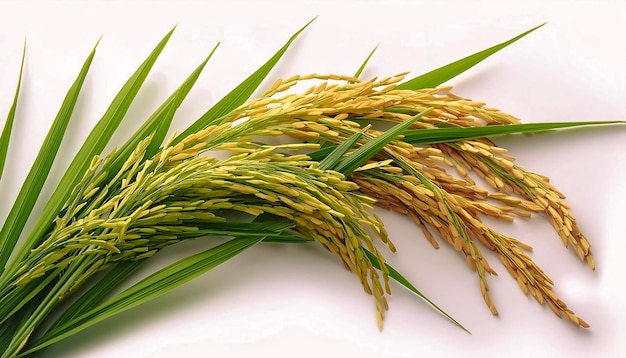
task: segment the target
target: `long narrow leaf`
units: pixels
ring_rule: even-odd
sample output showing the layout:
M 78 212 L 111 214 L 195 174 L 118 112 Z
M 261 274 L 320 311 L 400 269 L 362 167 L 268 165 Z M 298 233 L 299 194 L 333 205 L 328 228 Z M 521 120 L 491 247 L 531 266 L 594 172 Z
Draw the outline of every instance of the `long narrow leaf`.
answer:
M 50 331 L 63 324 L 88 311 L 102 302 L 114 289 L 118 287 L 120 283 L 126 281 L 136 270 L 147 261 L 143 260 L 117 263 L 114 267 L 113 267 L 92 287 L 69 306 L 50 328 Z
M 228 113 L 241 105 L 250 97 L 287 50 L 292 43 L 306 27 L 307 27 L 316 19 L 314 18 L 290 37 L 286 44 L 264 64 L 245 80 L 218 102 L 208 111 L 179 135 L 174 139 L 173 143 L 176 144 L 189 135 L 205 128 Z
M 369 54 L 363 62 L 357 71 L 354 76 L 355 78 L 359 78 L 365 68 L 378 47 L 378 45 L 374 47 L 374 48 Z
M 50 332 L 33 344 L 34 347 L 19 355 L 23 356 L 52 344 L 70 336 L 98 322 L 158 297 L 172 289 L 202 274 L 242 252 L 260 241 L 262 237 L 237 238 L 195 255 L 183 259 L 149 276 L 113 298 L 87 313 Z
M 174 114 L 195 84 L 205 66 L 216 51 L 218 44 L 213 49 L 207 57 L 168 98 L 141 126 L 116 152 L 109 168 L 113 176 L 117 170 L 123 165 L 123 163 L 137 146 L 140 142 L 152 134 L 152 140 L 150 145 L 146 152 L 147 157 L 154 155 L 163 142 L 172 121 Z
M 523 33 L 509 40 L 451 63 L 405 82 L 401 84 L 396 88 L 400 89 L 415 90 L 425 88 L 434 88 L 466 71 L 495 53 L 499 51 L 546 24 L 542 24 Z
M 64 324 L 95 307 L 106 299 L 110 293 L 114 291 L 119 285 L 131 276 L 146 260 L 140 260 L 139 261 L 125 262 L 118 263 L 113 267 L 92 287 L 69 306 L 50 328 L 52 330 Z M 210 230 L 208 225 L 200 229 L 200 233 L 236 237 L 245 235 L 251 237 L 257 236 L 262 237 L 264 242 L 291 243 L 306 243 L 313 240 L 287 230 L 275 231 L 273 226 L 268 226 L 266 222 L 236 223 L 238 222 L 224 222 L 222 223 L 213 223 L 214 228 Z
M 125 84 L 115 98 L 103 116 L 93 129 L 74 158 L 35 224 L 23 244 L 19 248 L 16 257 L 17 261 L 23 257 L 37 242 L 43 235 L 56 215 L 62 207 L 72 189 L 80 179 L 88 167 L 93 156 L 102 152 L 104 148 L 119 125 L 156 60 L 167 43 L 174 30 L 173 28 L 159 43 L 148 57 Z
M 128 147 L 132 151 L 141 140 L 151 133 L 154 127 L 156 127 L 151 143 L 146 151 L 148 156 L 155 154 L 162 144 L 168 131 L 174 115 L 191 89 L 195 84 L 202 71 L 219 46 L 219 42 L 212 50 L 205 60 L 196 68 L 184 82 L 168 99 L 145 123 L 129 140 L 121 149 Z M 125 157 L 122 150 L 121 157 Z M 160 114 L 165 111 L 165 114 Z
M 395 139 L 412 124 L 433 109 L 430 108 L 423 111 L 411 119 L 396 125 L 379 136 L 371 139 L 348 156 L 343 158 L 333 169 L 342 173 L 348 175 L 378 152 L 391 141 Z
M 596 122 L 557 122 L 495 125 L 476 127 L 448 127 L 428 129 L 408 130 L 403 132 L 404 137 L 403 141 L 414 144 L 425 144 L 444 143 L 486 137 L 491 137 L 509 134 L 524 133 L 534 133 L 558 129 L 588 126 L 608 125 L 617 124 L 626 124 L 626 121 L 600 121 Z
M 0 324 L 6 324 L 4 322 L 26 305 L 32 302 L 33 298 L 36 296 L 49 285 L 62 270 L 61 269 L 57 269 L 42 280 L 32 281 L 22 286 L 18 289 L 5 296 L 0 302 Z
M 69 290 L 77 279 L 83 275 L 88 267 L 94 263 L 95 259 L 88 255 L 84 255 L 64 269 L 61 268 L 57 269 L 64 271 L 61 279 L 51 284 L 50 289 L 45 291 L 37 300 L 32 300 L 28 302 L 29 307 L 36 307 L 22 323 L 18 326 L 16 331 L 9 346 L 3 354 L 8 357 L 14 357 L 20 352 L 35 330 L 41 323 L 51 312 L 54 307 L 59 303 L 63 294 Z M 57 276 L 56 272 L 51 276 Z
M 297 235 L 287 230 L 295 224 L 291 221 L 273 216 L 261 215 L 252 222 L 234 222 L 204 223 L 204 225 L 198 225 L 199 230 L 194 232 L 197 236 L 212 235 L 254 238 L 270 242 L 286 242 L 293 243 L 310 242 L 311 240 Z M 51 332 L 93 309 L 103 302 L 117 287 L 134 273 L 146 260 L 119 263 L 108 271 L 97 283 L 70 305 L 47 331 Z
M 385 265 L 389 273 L 389 277 L 390 277 L 415 294 L 426 302 L 441 314 L 460 328 L 467 332 L 471 334 L 471 332 L 451 316 L 424 295 L 396 270 L 391 266 L 385 262 Z M 381 266 L 379 261 L 377 257 L 372 253 L 365 248 L 361 248 L 369 260 L 376 269 L 381 270 Z
M 2 133 L 0 136 L 0 179 L 2 175 L 6 160 L 10 138 L 14 121 L 21 86 L 26 50 L 26 42 L 24 45 L 21 62 L 17 86 L 12 104 L 9 111 Z
M 35 309 L 37 306 L 30 304 L 23 308 L 20 315 L 13 316 L 4 324 L 0 325 L 0 344 L 0 352 L 5 352 L 11 343 L 13 337 L 18 328 L 18 327 L 22 326 Z
M 94 57 L 97 45 L 96 44 L 84 63 L 78 76 L 69 90 L 32 166 L 8 215 L 0 232 L 0 273 L 3 269 L 12 252 L 45 182 L 64 136 L 83 84 Z
M 6 323 L 0 326 L 0 352 L 4 352 L 9 345 L 12 337 L 14 333 L 14 330 L 17 325 L 15 321 L 17 318 L 12 316 Z
M 319 162 L 318 168 L 322 170 L 332 169 L 337 166 L 341 159 L 359 140 L 364 134 L 371 126 L 368 125 L 358 132 L 353 134 L 345 140 L 339 145 L 335 147 L 332 151 Z
M 312 160 L 320 162 L 336 149 L 337 145 L 333 144 L 329 142 L 323 142 L 319 149 L 307 154 Z
M 205 65 L 215 50 L 215 48 L 208 57 L 200 65 L 174 93 L 155 113 L 141 129 L 153 130 L 153 142 L 158 143 L 156 147 L 157 149 L 165 136 L 172 118 L 176 110 L 195 83 Z M 139 263 L 132 263 L 127 265 L 123 264 L 119 265 L 120 269 L 114 268 L 110 273 L 111 282 L 108 282 L 105 278 L 89 290 L 88 294 L 81 296 L 81 301 L 74 305 L 72 305 L 65 314 L 67 315 L 58 321 L 62 322 L 69 319 L 87 309 L 93 308 L 96 304 L 100 303 L 104 292 L 108 292 L 126 277 L 139 266 Z M 132 137 L 127 143 L 133 141 Z M 139 134 L 143 134 L 140 128 Z

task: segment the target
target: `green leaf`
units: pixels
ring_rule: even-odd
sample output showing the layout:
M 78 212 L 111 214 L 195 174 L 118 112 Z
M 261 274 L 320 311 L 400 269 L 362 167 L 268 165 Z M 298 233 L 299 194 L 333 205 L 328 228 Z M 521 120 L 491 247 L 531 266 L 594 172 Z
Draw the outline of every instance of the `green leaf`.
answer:
M 12 105 L 10 108 L 2 133 L 0 136 L 0 179 L 2 175 L 6 160 L 10 138 L 14 121 L 21 85 L 24 66 L 26 50 L 26 41 L 24 44 L 18 80 L 17 86 L 14 97 Z M 0 265 L 0 269 L 1 267 L 4 265 Z
M 3 354 L 8 357 L 14 357 L 19 353 L 42 321 L 50 314 L 52 310 L 59 302 L 63 294 L 67 292 L 69 288 L 73 286 L 76 281 L 94 262 L 97 258 L 84 255 L 64 269 L 57 269 L 57 272 L 49 276 L 55 277 L 58 276 L 59 271 L 63 271 L 62 279 L 52 283 L 50 288 L 42 294 L 43 298 L 38 300 L 29 302 L 30 307 L 35 305 L 35 309 L 18 327 L 9 346 Z
M 137 261 L 130 261 L 118 263 L 107 271 L 105 275 L 100 279 L 82 295 L 70 305 L 48 330 L 52 330 L 65 323 L 88 311 L 102 302 L 122 283 L 128 279 L 132 274 L 136 272 L 138 268 L 146 262 L 146 260 L 141 260 Z
M 393 140 L 394 140 L 416 121 L 423 116 L 431 111 L 433 108 L 428 108 L 412 118 L 412 119 L 399 123 L 379 136 L 371 139 L 348 156 L 343 158 L 333 169 L 346 175 L 349 175 L 366 161 L 376 154 L 386 145 Z
M 537 123 L 515 124 L 494 125 L 475 127 L 449 127 L 426 129 L 407 130 L 403 132 L 404 137 L 403 141 L 414 144 L 426 144 L 443 143 L 487 137 L 491 137 L 509 134 L 522 133 L 533 133 L 558 129 L 587 126 L 592 126 L 622 124 L 626 124 L 626 121 L 600 121 L 596 122 L 557 122 Z
M 322 170 L 326 170 L 331 169 L 338 165 L 338 164 L 341 159 L 359 140 L 371 126 L 369 125 L 358 132 L 353 134 L 344 141 L 339 145 L 335 146 L 333 150 L 319 162 L 318 168 Z
M 385 262 L 385 265 L 389 273 L 389 277 L 390 277 L 399 283 L 422 299 L 441 314 L 460 328 L 467 332 L 471 334 L 471 332 L 462 325 L 451 316 L 439 307 L 433 302 L 424 295 L 396 270 L 391 266 Z M 380 262 L 376 256 L 372 253 L 366 249 L 361 247 L 361 250 L 364 252 L 368 259 L 376 269 L 381 270 Z
M 205 66 L 218 48 L 219 42 L 207 57 L 170 96 L 115 153 L 110 165 L 111 176 L 115 175 L 119 169 L 141 141 L 151 135 L 153 136 L 150 144 L 146 151 L 146 157 L 150 157 L 156 153 L 162 144 L 173 119 L 173 116 L 195 84 Z
M 219 42 L 213 49 L 207 57 L 194 71 L 185 81 L 157 111 L 146 123 L 146 127 L 151 127 L 152 122 L 157 123 L 157 127 L 151 143 L 146 152 L 148 157 L 155 154 L 162 145 L 175 113 L 191 89 L 194 85 L 205 66 L 218 48 Z M 148 133 L 143 133 L 140 128 L 132 138 L 132 143 L 129 144 L 129 148 L 134 149 L 140 140 L 147 137 Z M 161 111 L 166 114 L 161 115 Z
M 4 324 L 0 325 L 0 352 L 4 352 L 9 345 L 11 341 L 11 337 L 13 336 L 15 328 L 18 324 L 15 322 L 18 317 L 13 316 Z
M 101 153 L 120 123 L 156 60 L 167 43 L 174 30 L 173 28 L 159 43 L 148 57 L 120 90 L 103 116 L 93 129 L 76 155 L 58 185 L 23 244 L 19 248 L 15 257 L 17 262 L 26 255 L 31 248 L 35 246 L 45 233 L 52 221 L 64 204 L 72 189 L 82 177 L 89 165 L 94 155 Z
M 158 297 L 172 289 L 202 274 L 242 252 L 260 241 L 263 237 L 254 237 L 250 238 L 237 238 L 195 255 L 183 259 L 160 270 L 146 278 L 92 310 L 49 332 L 40 339 L 33 343 L 33 347 L 19 356 L 23 356 L 52 344 L 70 336 L 98 322 Z
M 509 40 L 451 63 L 422 75 L 409 80 L 399 85 L 396 89 L 412 90 L 416 90 L 424 88 L 434 88 L 466 71 L 490 56 L 546 24 L 544 23 L 521 34 Z
M 286 229 L 293 227 L 294 222 L 271 215 L 260 215 L 252 222 L 233 222 L 203 223 L 203 225 L 196 225 L 201 229 L 195 232 L 195 236 L 216 235 L 223 236 L 255 238 L 269 242 L 296 243 L 309 242 L 313 240 L 298 235 Z M 126 262 L 119 263 L 106 272 L 102 278 L 69 306 L 47 331 L 51 332 L 93 309 L 103 302 L 115 289 L 132 275 L 146 260 Z
M 75 157 L 49 201 L 42 214 L 27 238 L 15 255 L 15 262 L 19 262 L 42 237 L 52 221 L 65 202 L 72 189 L 81 178 L 89 164 L 92 157 L 102 151 L 124 116 L 137 93 L 162 50 L 171 36 L 173 29 L 162 40 L 135 73 L 122 88 L 102 118 L 96 125 Z M 59 294 L 66 291 L 71 282 L 75 280 L 74 276 L 82 274 L 81 270 L 85 268 L 76 263 L 76 272 L 67 274 L 67 279 L 57 284 L 50 290 L 31 317 L 16 332 L 6 352 L 16 352 L 23 343 L 31 334 L 35 328 L 57 303 Z M 13 267 L 5 271 L 1 281 L 6 283 L 10 276 L 17 268 Z
M 277 231 L 272 228 L 277 224 L 272 222 L 272 226 L 268 226 L 268 222 L 261 222 L 242 223 L 236 222 L 212 223 L 212 227 L 199 225 L 200 229 L 199 231 L 205 235 L 240 237 L 263 237 L 263 242 L 290 243 L 300 243 L 311 242 L 312 239 L 304 237 L 291 230 L 282 229 Z M 286 219 L 276 218 L 281 222 Z M 294 226 L 294 223 L 290 221 L 291 226 Z
M 314 18 L 294 34 L 290 38 L 285 45 L 264 64 L 245 80 L 218 102 L 208 111 L 173 140 L 173 145 L 179 142 L 184 138 L 205 128 L 212 124 L 214 124 L 227 114 L 244 103 L 254 92 L 287 50 L 292 43 L 306 27 L 316 19 Z
M 359 78 L 363 71 L 367 65 L 369 61 L 377 49 L 379 45 L 376 45 L 374 48 L 363 62 L 357 71 L 354 76 L 355 78 Z
M 78 76 L 69 90 L 53 123 L 27 176 L 0 232 L 0 274 L 4 269 L 5 265 L 14 249 L 17 241 L 35 204 L 48 175 L 65 133 L 83 84 L 95 54 L 97 43 L 84 63 Z
M 21 327 L 36 308 L 36 305 L 29 304 L 21 310 L 20 315 L 16 315 L 11 317 L 5 324 L 0 325 L 0 352 L 5 352 L 9 346 L 15 333 L 19 327 Z
M 18 288 L 3 296 L 2 300 L 0 300 L 0 325 L 4 323 L 8 319 L 26 305 L 51 283 L 62 270 L 60 268 L 55 270 L 41 280 L 34 280 Z
M 333 144 L 329 142 L 323 142 L 319 149 L 307 154 L 312 160 L 317 161 L 321 161 L 336 149 L 337 145 Z
M 137 132 L 136 135 L 129 139 L 125 146 L 131 150 L 137 145 L 133 144 L 148 135 L 148 130 L 152 130 L 154 134 L 152 144 L 156 144 L 152 149 L 153 153 L 157 150 L 165 136 L 175 112 L 191 89 L 195 83 L 205 65 L 215 51 L 217 45 L 211 53 L 186 80 L 148 120 Z M 88 292 L 81 296 L 79 300 L 68 308 L 66 312 L 60 317 L 56 324 L 66 321 L 85 310 L 93 307 L 104 299 L 109 290 L 123 282 L 141 263 L 123 263 L 117 266 L 96 285 L 91 288 Z M 116 157 L 121 159 L 119 167 L 125 158 L 124 146 L 121 150 L 116 152 Z M 115 174 L 115 169 L 110 170 Z

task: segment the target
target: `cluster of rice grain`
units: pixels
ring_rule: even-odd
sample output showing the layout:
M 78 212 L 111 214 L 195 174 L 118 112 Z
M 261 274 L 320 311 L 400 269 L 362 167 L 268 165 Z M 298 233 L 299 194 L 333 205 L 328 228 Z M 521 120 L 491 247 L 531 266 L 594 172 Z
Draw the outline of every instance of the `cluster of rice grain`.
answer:
M 41 282 L 52 273 L 70 284 L 59 295 L 60 299 L 67 296 L 95 273 L 116 262 L 146 259 L 164 247 L 186 239 L 206 235 L 200 228 L 206 222 L 226 222 L 225 211 L 236 211 L 256 216 L 266 213 L 293 220 L 296 231 L 321 243 L 358 276 L 367 292 L 375 295 L 380 323 L 388 306 L 384 297 L 388 291 L 387 272 L 383 269 L 383 283 L 370 261 L 364 258 L 361 246 L 375 253 L 382 263 L 385 259 L 373 244 L 370 231 L 387 243 L 386 234 L 379 219 L 369 213 L 374 200 L 357 193 L 358 186 L 336 171 L 317 169 L 317 163 L 302 154 L 289 155 L 278 151 L 302 149 L 311 146 L 304 144 L 279 145 L 258 150 L 246 150 L 222 160 L 200 155 L 216 137 L 227 135 L 235 128 L 227 124 L 208 128 L 190 136 L 177 145 L 168 145 L 152 158 L 145 158 L 152 137 L 144 139 L 118 171 L 110 174 L 110 161 L 95 157 L 86 175 L 74 190 L 62 216 L 58 217 L 51 232 L 39 246 L 33 249 L 16 272 L 10 276 L 8 288 L 0 299 L 19 292 L 17 288 Z M 233 147 L 231 142 L 224 147 Z
M 547 216 L 566 246 L 571 245 L 579 257 L 593 269 L 594 265 L 588 241 L 580 231 L 563 195 L 551 185 L 547 177 L 528 171 L 514 163 L 514 158 L 506 154 L 506 150 L 485 139 L 478 139 L 421 146 L 405 142 L 400 138 L 386 146 L 373 160 L 390 160 L 384 165 L 375 165 L 368 169 L 356 172 L 350 176 L 362 192 L 377 199 L 377 205 L 411 216 L 433 246 L 438 247 L 431 230 L 465 255 L 470 267 L 478 273 L 483 298 L 494 315 L 497 310 L 488 293 L 487 274 L 496 274 L 485 259 L 476 243 L 496 252 L 506 268 L 518 282 L 524 293 L 529 293 L 541 303 L 546 302 L 558 316 L 567 318 L 577 325 L 587 327 L 587 323 L 572 312 L 552 291 L 553 282 L 525 252 L 532 249 L 524 243 L 496 232 L 482 222 L 479 216 L 488 216 L 511 222 L 515 216 L 527 218 L 534 212 L 542 212 Z M 403 79 L 403 74 L 387 78 L 363 81 L 349 76 L 327 75 L 295 76 L 285 80 L 279 80 L 259 99 L 234 111 L 225 121 L 243 121 L 241 133 L 258 136 L 290 136 L 301 140 L 339 143 L 362 129 L 363 123 L 373 120 L 391 122 L 406 121 L 428 108 L 435 108 L 411 126 L 416 129 L 436 128 L 440 126 L 465 127 L 519 123 L 518 119 L 482 103 L 455 96 L 449 87 L 413 91 L 400 89 L 395 85 Z M 322 81 L 301 94 L 279 94 L 305 80 Z M 495 192 L 482 188 L 468 175 L 469 170 L 476 172 Z M 383 132 L 367 128 L 366 137 L 375 138 Z M 451 167 L 458 175 L 448 173 Z M 367 138 L 357 144 L 364 144 Z
M 394 251 L 380 219 L 370 211 L 374 204 L 410 216 L 434 247 L 438 247 L 436 235 L 463 254 L 471 269 L 477 273 L 483 298 L 493 314 L 497 314 L 495 303 L 490 299 L 487 277 L 495 272 L 481 253 L 481 246 L 495 252 L 524 292 L 549 305 L 556 314 L 584 327 L 589 325 L 572 312 L 552 291 L 553 282 L 527 255 L 530 246 L 492 230 L 480 220 L 482 215 L 510 221 L 516 216 L 528 218 L 531 212 L 545 212 L 567 245 L 572 244 L 580 258 L 593 267 L 589 244 L 579 230 L 562 196 L 544 177 L 517 166 L 505 150 L 484 139 L 425 145 L 415 145 L 398 139 L 389 143 L 367 163 L 348 176 L 332 170 L 318 169 L 319 163 L 306 154 L 326 141 L 337 145 L 359 131 L 365 131 L 356 148 L 384 133 L 363 125 L 369 121 L 403 122 L 430 108 L 434 108 L 411 126 L 415 129 L 436 128 L 441 125 L 461 127 L 517 123 L 517 119 L 481 103 L 457 97 L 447 87 L 414 91 L 395 88 L 403 78 L 402 74 L 388 78 L 363 81 L 349 76 L 327 75 L 295 76 L 284 81 L 280 80 L 258 99 L 233 111 L 216 124 L 189 136 L 177 144 L 168 144 L 150 159 L 146 153 L 152 137 L 145 138 L 119 169 L 112 166 L 110 158 L 96 158 L 45 238 L 10 276 L 0 299 L 23 293 L 17 288 L 40 284 L 53 275 L 67 282 L 58 298 L 67 296 L 94 274 L 116 262 L 146 259 L 164 247 L 180 241 L 205 235 L 201 228 L 204 223 L 225 221 L 224 211 L 237 211 L 255 216 L 265 213 L 293 220 L 297 232 L 320 243 L 343 262 L 358 277 L 366 291 L 375 297 L 379 327 L 388 308 L 385 295 L 390 293 L 387 269 L 382 265 L 382 278 L 364 254 L 362 247 L 373 252 L 381 263 L 386 261 L 373 242 L 370 232 Z M 280 95 L 300 82 L 309 80 L 322 81 L 301 94 Z M 298 143 L 268 145 L 262 137 L 283 135 L 298 139 Z M 235 153 L 221 161 L 201 154 L 210 150 L 225 150 Z M 482 188 L 467 174 L 475 171 L 495 192 Z

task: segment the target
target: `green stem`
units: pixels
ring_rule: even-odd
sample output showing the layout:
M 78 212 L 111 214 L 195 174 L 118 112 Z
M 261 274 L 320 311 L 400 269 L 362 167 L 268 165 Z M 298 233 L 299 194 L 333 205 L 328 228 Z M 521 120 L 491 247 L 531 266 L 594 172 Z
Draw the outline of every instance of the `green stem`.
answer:
M 3 357 L 13 357 L 18 355 L 27 342 L 33 332 L 49 314 L 58 303 L 63 295 L 67 293 L 72 287 L 77 279 L 90 267 L 97 258 L 91 257 L 83 257 L 74 265 L 68 268 L 66 272 L 48 293 L 40 304 L 30 316 L 17 330 L 9 346 L 3 354 Z

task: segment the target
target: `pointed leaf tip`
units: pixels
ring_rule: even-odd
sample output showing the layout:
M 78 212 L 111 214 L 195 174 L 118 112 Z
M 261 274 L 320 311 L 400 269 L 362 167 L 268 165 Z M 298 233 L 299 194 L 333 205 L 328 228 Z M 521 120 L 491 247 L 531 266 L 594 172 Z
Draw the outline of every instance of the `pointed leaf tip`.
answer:
M 487 58 L 511 44 L 540 28 L 547 23 L 543 23 L 511 39 L 456 61 L 409 80 L 399 85 L 396 89 L 411 90 L 418 90 L 424 88 L 434 88 L 461 74 Z
M 380 44 L 381 43 L 378 43 L 369 54 L 363 62 L 357 71 L 354 76 L 355 78 L 359 78 L 363 71 L 378 48 Z
M 314 18 L 292 35 L 289 39 L 272 57 L 253 73 L 225 96 L 197 120 L 175 138 L 171 144 L 176 144 L 189 135 L 198 131 L 212 124 L 220 123 L 225 120 L 224 116 L 245 102 L 254 92 L 302 31 L 311 23 L 316 19 Z
M 8 114 L 1 134 L 0 135 L 0 178 L 2 175 L 8 152 L 8 148 L 16 111 L 22 82 L 25 61 L 26 51 L 26 38 L 24 41 L 19 73 L 18 80 L 13 101 Z M 0 273 L 4 267 L 0 264 Z
M 91 158 L 102 151 L 121 122 L 127 111 L 157 59 L 168 42 L 174 30 L 173 27 L 159 42 L 135 72 L 126 82 L 115 97 L 102 117 L 93 128 L 67 169 L 40 215 L 21 245 L 15 253 L 15 262 L 26 256 L 30 249 L 34 247 L 47 229 L 49 224 L 61 209 L 72 189 L 88 168 Z M 6 264 L 6 260 L 0 251 L 0 257 Z M 79 89 L 77 87 L 74 92 L 78 94 Z
M 104 34 L 101 34 L 96 42 L 96 43 L 94 47 L 94 51 L 95 49 L 95 47 L 96 49 L 103 38 L 104 36 Z

